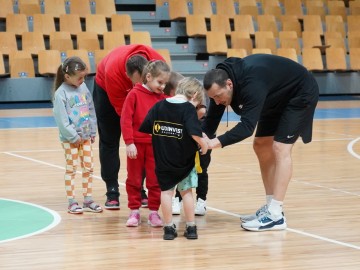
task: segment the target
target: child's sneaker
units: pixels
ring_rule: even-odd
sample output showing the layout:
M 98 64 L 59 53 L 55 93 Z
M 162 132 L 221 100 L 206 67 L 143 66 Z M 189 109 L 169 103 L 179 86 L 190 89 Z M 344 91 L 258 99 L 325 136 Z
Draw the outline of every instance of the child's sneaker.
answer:
M 181 210 L 182 206 L 181 202 L 180 201 L 179 197 L 174 197 L 176 198 L 172 198 L 172 214 L 175 215 L 180 215 Z
M 259 216 L 264 214 L 265 212 L 266 214 L 267 208 L 267 204 L 266 204 L 262 206 L 255 212 L 257 213 L 246 215 L 242 215 L 240 216 L 240 220 L 245 223 L 246 222 L 247 222 L 257 219 Z
M 164 226 L 163 231 L 164 229 L 164 233 L 163 238 L 165 240 L 173 240 L 177 237 L 177 233 L 175 224 L 172 226 Z
M 68 213 L 73 214 L 82 214 L 83 212 L 83 208 L 79 206 L 77 202 L 74 202 L 68 206 Z
M 154 211 L 150 211 L 152 212 L 149 215 L 148 224 L 152 226 L 153 227 L 162 227 L 163 225 L 163 223 L 158 213 L 159 212 Z
M 145 190 L 143 189 L 141 192 L 141 207 L 146 208 L 148 207 L 148 198 Z
M 188 239 L 192 240 L 193 239 L 198 239 L 197 229 L 196 225 L 192 226 L 186 226 L 185 233 L 184 231 L 184 236 Z
M 128 219 L 126 223 L 126 226 L 129 227 L 135 227 L 139 226 L 141 222 L 140 218 L 140 214 L 138 210 L 135 210 L 131 211 Z
M 286 221 L 283 215 L 279 219 L 275 219 L 275 217 L 273 217 L 269 211 L 265 211 L 267 212 L 260 216 L 258 218 L 248 222 L 242 223 L 241 227 L 246 230 L 251 231 L 260 231 L 279 230 L 285 230 L 287 227 Z
M 196 203 L 195 210 L 195 215 L 200 216 L 204 216 L 206 213 L 206 201 L 205 201 L 200 198 L 199 197 Z
M 100 205 L 96 204 L 95 202 L 91 200 L 92 201 L 84 201 L 83 206 L 83 211 L 86 212 L 90 212 L 99 213 L 103 211 L 103 210 Z

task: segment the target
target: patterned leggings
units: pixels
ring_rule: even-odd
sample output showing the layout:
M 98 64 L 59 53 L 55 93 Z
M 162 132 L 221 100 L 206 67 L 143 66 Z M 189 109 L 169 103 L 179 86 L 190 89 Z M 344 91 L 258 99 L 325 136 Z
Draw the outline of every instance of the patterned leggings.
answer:
M 81 144 L 77 145 L 67 142 L 62 142 L 63 149 L 65 150 L 66 168 L 65 177 L 64 175 L 65 183 L 65 188 L 67 196 L 67 199 L 75 199 L 75 178 L 78 162 L 78 158 L 80 158 L 80 162 L 82 169 L 82 180 L 83 196 L 92 196 L 93 166 L 93 155 L 91 141 L 89 140 L 84 140 Z

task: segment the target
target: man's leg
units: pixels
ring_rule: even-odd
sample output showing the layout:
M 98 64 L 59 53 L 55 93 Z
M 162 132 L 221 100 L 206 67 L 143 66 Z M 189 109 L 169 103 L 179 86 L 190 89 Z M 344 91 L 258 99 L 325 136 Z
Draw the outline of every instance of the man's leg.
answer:
M 253 145 L 253 148 L 257 156 L 259 163 L 261 174 L 266 195 L 273 195 L 273 182 L 276 165 L 275 162 L 275 154 L 273 150 L 274 136 L 268 137 L 255 137 Z
M 273 160 L 270 159 L 268 154 L 263 151 L 257 152 L 260 166 L 262 173 L 268 179 L 263 179 L 266 191 L 273 190 L 273 197 L 267 205 L 267 209 L 263 213 L 258 215 L 258 218 L 249 221 L 242 224 L 242 227 L 247 230 L 254 231 L 279 230 L 286 229 L 287 225 L 283 213 L 283 203 L 292 174 L 292 162 L 291 153 L 293 144 L 286 144 L 274 141 L 271 146 L 271 149 L 266 149 L 273 154 Z M 262 150 L 266 150 L 264 147 Z
M 276 168 L 274 172 L 273 181 L 273 199 L 280 201 L 284 201 L 289 182 L 292 176 L 292 159 L 291 155 L 293 146 L 293 144 L 286 144 L 278 142 L 274 142 L 273 147 L 273 152 L 274 150 Z
M 107 194 L 107 201 L 105 205 L 105 208 L 119 209 L 119 204 L 112 206 L 107 206 L 111 201 L 115 201 L 119 202 L 119 192 L 118 175 L 120 168 L 119 147 L 119 143 L 121 134 L 120 123 L 120 118 L 111 104 L 105 91 L 102 89 L 94 81 L 94 90 L 93 94 L 95 107 L 97 115 L 97 119 L 99 135 L 99 154 L 101 169 L 101 176 L 106 184 Z
M 257 156 L 259 163 L 262 179 L 265 191 L 265 199 L 266 203 L 259 208 L 254 214 L 241 215 L 240 220 L 243 222 L 248 222 L 252 220 L 256 219 L 263 213 L 267 211 L 267 207 L 273 197 L 273 183 L 275 168 L 276 167 L 275 160 L 275 155 L 273 151 L 274 136 L 268 136 L 266 137 L 255 137 L 253 144 L 253 148 Z

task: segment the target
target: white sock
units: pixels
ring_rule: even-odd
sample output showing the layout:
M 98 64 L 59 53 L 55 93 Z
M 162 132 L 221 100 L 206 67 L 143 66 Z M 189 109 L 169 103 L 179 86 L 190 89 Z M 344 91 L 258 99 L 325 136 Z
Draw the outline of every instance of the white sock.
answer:
M 273 199 L 273 195 L 266 195 L 266 202 L 268 206 L 269 206 L 272 199 Z
M 268 210 L 271 214 L 276 220 L 280 219 L 282 217 L 282 213 L 283 203 L 282 201 L 278 201 L 274 199 L 273 198 L 268 206 Z

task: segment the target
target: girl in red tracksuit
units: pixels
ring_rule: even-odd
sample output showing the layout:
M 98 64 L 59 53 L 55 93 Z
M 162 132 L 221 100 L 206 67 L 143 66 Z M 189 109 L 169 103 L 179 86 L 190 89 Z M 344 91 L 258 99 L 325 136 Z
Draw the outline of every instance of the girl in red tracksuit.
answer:
M 155 103 L 166 98 L 163 92 L 164 87 L 169 79 L 170 73 L 170 68 L 165 62 L 158 60 L 149 62 L 144 69 L 142 77 L 144 84 L 136 84 L 127 96 L 122 110 L 120 123 L 124 141 L 126 145 L 127 161 L 127 172 L 126 189 L 128 196 L 128 206 L 131 211 L 125 226 L 132 227 L 137 227 L 141 222 L 140 216 L 141 198 L 141 192 L 143 175 L 143 171 L 146 170 L 146 184 L 148 191 L 148 206 L 150 211 L 147 223 L 153 227 L 162 227 L 163 224 L 158 212 L 160 204 L 160 195 L 161 193 L 155 173 L 155 164 L 152 146 L 152 140 L 150 135 L 137 131 L 149 111 Z

